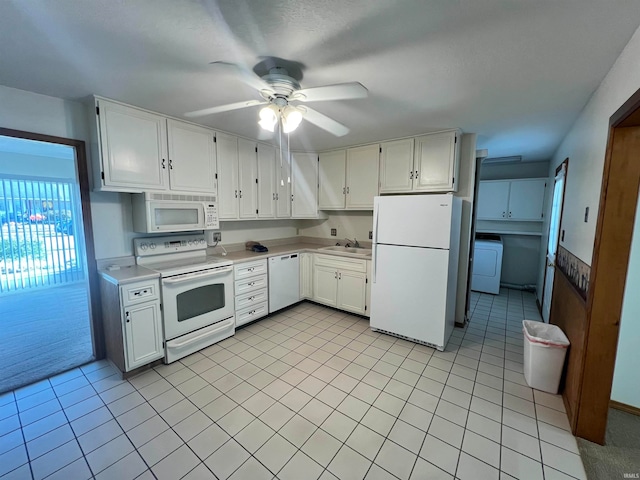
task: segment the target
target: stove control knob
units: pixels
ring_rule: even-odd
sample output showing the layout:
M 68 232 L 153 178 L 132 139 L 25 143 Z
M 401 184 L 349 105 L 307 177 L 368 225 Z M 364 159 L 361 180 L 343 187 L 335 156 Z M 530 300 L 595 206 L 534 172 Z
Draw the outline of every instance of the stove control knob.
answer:
M 153 241 L 152 243 L 150 243 L 149 247 L 152 251 L 153 250 L 156 248 L 156 245 Z
M 140 248 L 142 251 L 146 251 L 148 247 L 148 244 L 144 243 L 142 243 L 140 244 Z
M 193 245 L 193 241 L 191 240 L 189 240 L 188 243 L 189 246 L 192 246 Z
M 199 242 L 201 245 L 205 243 L 205 240 L 201 238 L 199 241 Z

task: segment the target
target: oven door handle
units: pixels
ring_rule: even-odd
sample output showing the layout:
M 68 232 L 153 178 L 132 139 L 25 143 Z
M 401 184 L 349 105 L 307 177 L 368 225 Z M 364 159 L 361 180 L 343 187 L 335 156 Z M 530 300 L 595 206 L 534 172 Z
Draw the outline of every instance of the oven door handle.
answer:
M 199 280 L 205 278 L 214 277 L 226 273 L 232 272 L 233 268 L 231 265 L 230 267 L 226 267 L 212 270 L 207 270 L 203 272 L 198 272 L 177 276 L 173 278 L 164 278 L 161 283 L 169 285 L 180 283 L 192 280 Z

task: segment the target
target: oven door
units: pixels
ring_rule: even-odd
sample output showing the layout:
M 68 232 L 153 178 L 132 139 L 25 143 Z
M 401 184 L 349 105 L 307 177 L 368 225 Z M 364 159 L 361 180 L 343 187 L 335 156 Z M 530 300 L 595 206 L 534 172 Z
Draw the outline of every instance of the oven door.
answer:
M 164 231 L 169 232 L 186 231 L 202 229 L 205 227 L 205 211 L 203 202 L 175 202 L 160 201 L 156 202 L 149 202 L 149 214 L 150 232 Z
M 170 340 L 198 329 L 212 325 L 234 316 L 233 273 L 233 266 L 212 268 L 208 270 L 162 278 L 163 313 L 165 336 L 165 340 Z

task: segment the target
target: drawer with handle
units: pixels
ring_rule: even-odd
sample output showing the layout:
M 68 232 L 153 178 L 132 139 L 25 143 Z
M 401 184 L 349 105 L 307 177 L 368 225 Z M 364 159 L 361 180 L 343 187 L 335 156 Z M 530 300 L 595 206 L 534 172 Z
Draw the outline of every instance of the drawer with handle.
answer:
M 259 276 L 235 281 L 235 295 L 240 295 L 262 289 L 267 287 L 268 283 L 268 276 L 265 274 Z
M 258 304 L 236 312 L 236 326 L 240 326 L 265 316 L 268 314 L 268 304 L 265 300 L 265 302 Z
M 242 263 L 234 266 L 234 270 L 235 280 L 237 280 L 267 273 L 267 259 L 262 260 Z
M 236 295 L 235 302 L 235 306 L 236 310 L 241 310 L 257 304 L 268 300 L 268 296 L 267 289 L 264 289 L 252 292 L 237 296 Z
M 159 298 L 159 283 L 157 280 L 138 282 L 121 286 L 121 297 L 123 306 L 131 305 L 143 302 L 155 300 Z

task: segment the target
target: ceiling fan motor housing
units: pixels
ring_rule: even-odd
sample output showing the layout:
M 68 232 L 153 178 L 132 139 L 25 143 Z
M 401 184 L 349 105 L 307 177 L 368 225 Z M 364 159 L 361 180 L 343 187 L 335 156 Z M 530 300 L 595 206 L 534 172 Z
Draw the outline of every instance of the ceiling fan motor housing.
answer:
M 287 70 L 280 67 L 272 68 L 268 74 L 261 78 L 267 83 L 268 83 L 276 94 L 275 97 L 284 97 L 285 100 L 295 91 L 301 88 L 297 80 L 289 76 Z M 269 97 L 273 97 L 272 93 Z

